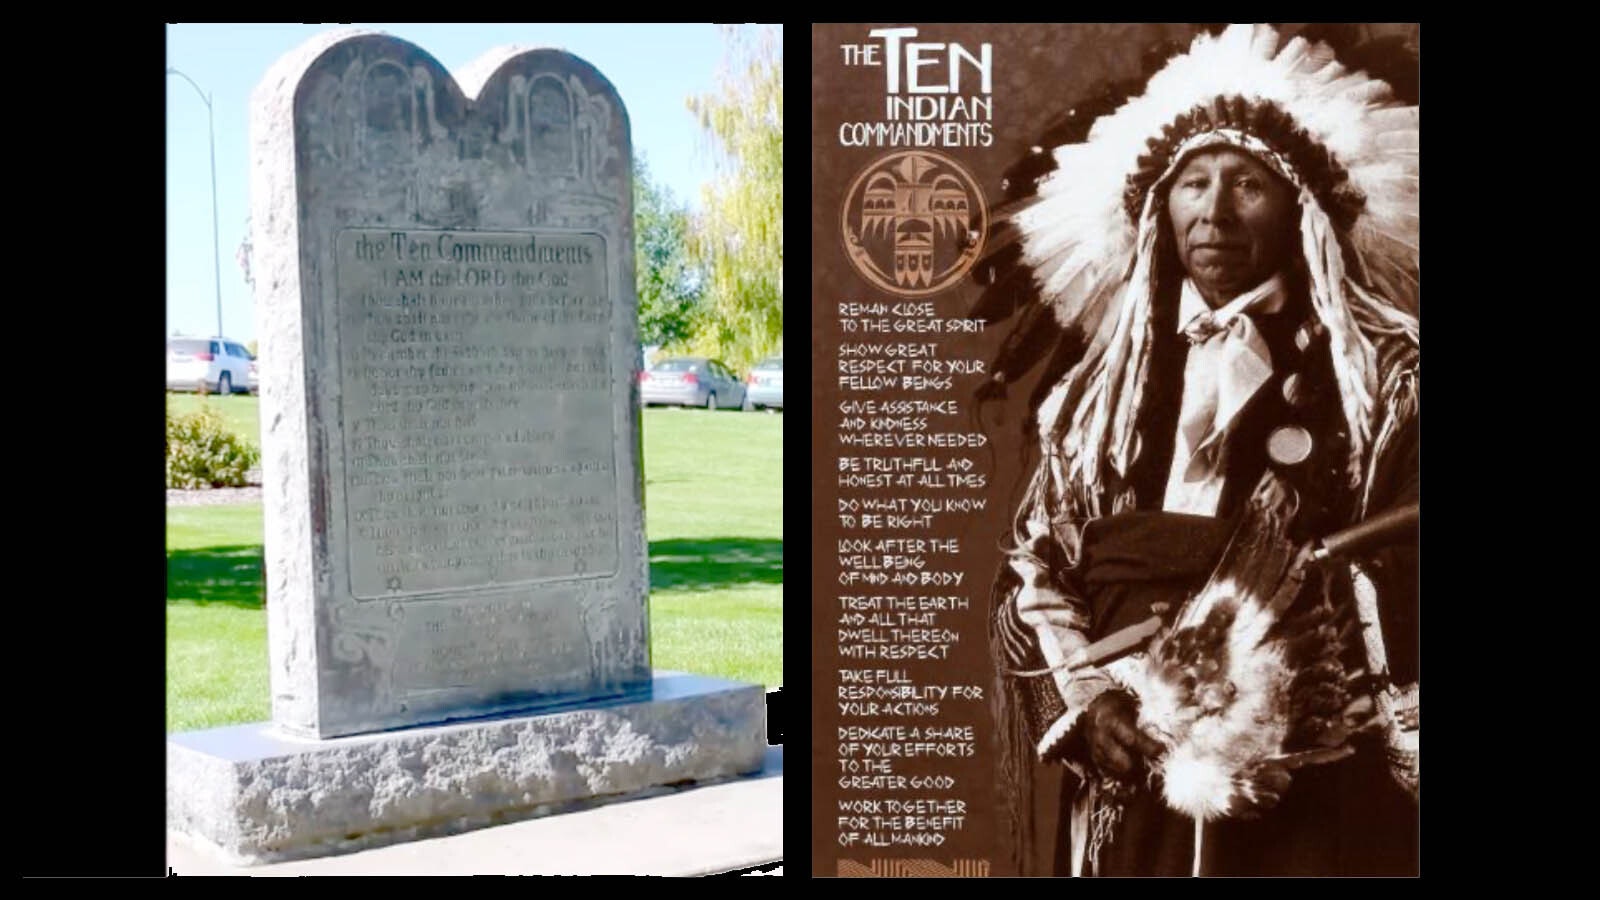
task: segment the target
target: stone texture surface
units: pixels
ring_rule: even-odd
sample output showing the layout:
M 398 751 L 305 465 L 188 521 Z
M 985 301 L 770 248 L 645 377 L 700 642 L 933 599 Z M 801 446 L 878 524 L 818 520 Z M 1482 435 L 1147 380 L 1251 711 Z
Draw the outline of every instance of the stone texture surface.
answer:
M 761 770 L 767 750 L 764 737 L 764 694 L 761 688 L 690 675 L 657 673 L 649 700 L 622 701 L 536 716 L 505 718 L 333 739 L 294 739 L 259 724 L 172 735 L 168 743 L 168 829 L 241 865 L 353 852 L 394 843 L 450 834 L 593 805 L 596 799 L 618 798 L 660 786 L 709 781 Z
M 466 70 L 471 96 L 424 50 L 389 36 L 346 30 L 320 36 L 280 60 L 256 89 L 251 112 L 253 241 L 259 270 L 255 301 L 260 348 L 265 554 L 274 725 L 291 734 L 332 737 L 621 695 L 648 683 L 647 563 L 640 461 L 630 141 L 626 111 L 607 80 L 585 62 L 559 50 L 492 50 Z M 500 355 L 441 375 L 427 364 L 491 352 Z M 531 256 L 497 261 L 450 257 L 461 247 Z
M 647 875 L 677 877 L 763 870 L 783 858 L 783 746 L 768 746 L 762 770 L 755 774 L 676 788 L 659 788 L 556 816 L 538 817 L 446 836 L 335 855 L 246 866 L 230 864 L 213 851 L 178 833 L 167 834 L 167 864 L 177 876 L 228 875 L 271 877 L 365 875 Z

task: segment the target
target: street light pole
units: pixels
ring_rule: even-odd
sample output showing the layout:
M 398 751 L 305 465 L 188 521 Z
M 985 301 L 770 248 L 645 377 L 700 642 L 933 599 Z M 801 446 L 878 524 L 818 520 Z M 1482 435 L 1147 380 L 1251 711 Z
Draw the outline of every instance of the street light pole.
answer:
M 222 307 L 220 287 L 220 248 L 218 222 L 218 206 L 216 177 L 214 126 L 212 101 L 189 76 L 169 66 L 166 70 L 167 75 L 178 75 L 191 84 L 207 107 L 208 113 L 208 131 L 210 148 L 211 186 L 213 213 L 213 234 L 214 266 L 217 318 L 217 335 L 219 339 L 225 337 L 222 321 Z

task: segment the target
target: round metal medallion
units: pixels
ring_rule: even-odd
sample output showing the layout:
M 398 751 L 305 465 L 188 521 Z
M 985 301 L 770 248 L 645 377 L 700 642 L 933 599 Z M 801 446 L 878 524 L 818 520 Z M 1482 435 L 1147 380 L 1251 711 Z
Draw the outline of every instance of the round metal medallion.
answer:
M 1291 425 L 1277 428 L 1270 435 L 1267 442 L 1268 455 L 1273 462 L 1282 465 L 1297 465 L 1309 458 L 1312 448 L 1312 439 L 1310 433 L 1303 427 Z

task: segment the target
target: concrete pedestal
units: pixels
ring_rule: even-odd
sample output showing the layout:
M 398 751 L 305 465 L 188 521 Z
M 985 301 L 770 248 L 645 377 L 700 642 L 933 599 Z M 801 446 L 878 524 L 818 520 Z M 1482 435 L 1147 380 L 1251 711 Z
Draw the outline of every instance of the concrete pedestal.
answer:
M 264 723 L 170 735 L 168 742 L 168 828 L 236 863 L 256 864 L 351 852 L 583 808 L 661 786 L 710 781 L 760 771 L 765 753 L 765 695 L 762 687 L 685 674 L 657 672 L 648 698 L 620 700 L 531 716 L 510 716 L 320 741 L 283 736 Z

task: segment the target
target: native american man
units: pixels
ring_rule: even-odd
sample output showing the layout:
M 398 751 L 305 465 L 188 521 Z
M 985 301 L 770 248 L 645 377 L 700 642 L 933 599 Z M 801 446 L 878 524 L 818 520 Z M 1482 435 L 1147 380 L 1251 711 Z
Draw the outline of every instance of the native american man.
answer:
M 1280 38 L 1270 27 L 1233 26 L 1218 36 L 1203 35 L 1151 78 L 1143 93 L 1098 119 L 1082 141 L 1053 148 L 1054 169 L 997 232 L 1015 239 L 1009 258 L 1050 312 L 1062 346 L 1035 411 L 1041 459 L 1020 505 L 995 596 L 992 638 L 1002 675 L 1002 720 L 1023 797 L 1032 765 L 1059 764 L 1070 770 L 1056 871 L 1108 874 L 1369 875 L 1417 871 L 1416 755 L 1395 744 L 1396 713 L 1374 714 L 1373 695 L 1416 680 L 1415 544 L 1410 540 L 1305 573 L 1281 553 L 1416 499 L 1418 402 L 1417 107 L 1397 101 L 1386 83 L 1342 67 L 1325 45 Z M 1138 652 L 1084 666 L 1074 655 L 1155 615 L 1162 617 L 1155 641 Z

